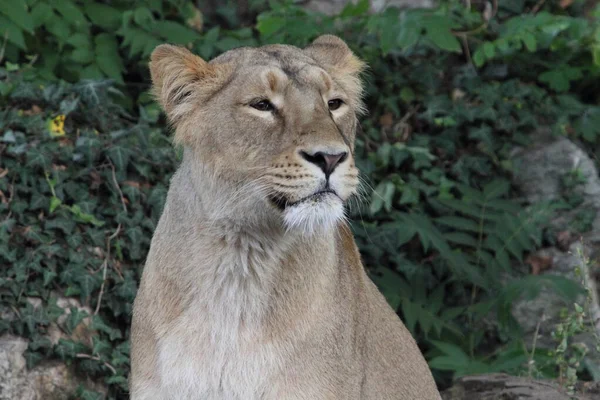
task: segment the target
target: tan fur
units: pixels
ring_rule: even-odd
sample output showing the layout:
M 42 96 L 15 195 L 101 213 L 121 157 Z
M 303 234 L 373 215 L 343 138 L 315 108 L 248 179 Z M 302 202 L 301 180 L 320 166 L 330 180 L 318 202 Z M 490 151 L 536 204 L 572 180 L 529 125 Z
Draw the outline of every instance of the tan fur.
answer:
M 432 400 L 441 399 L 430 372 L 413 338 L 365 273 L 351 232 L 344 219 L 343 204 L 356 193 L 358 174 L 352 155 L 358 115 L 362 109 L 360 73 L 364 67 L 341 39 L 326 34 L 304 49 L 281 45 L 231 50 L 208 63 L 182 48 L 162 44 L 154 51 L 150 65 L 155 94 L 175 129 L 175 141 L 184 146 L 184 160 L 172 180 L 165 208 L 155 233 L 135 303 L 132 328 L 130 389 L 132 400 L 203 399 L 251 400 L 314 399 Z M 329 176 L 299 151 L 309 153 L 348 154 Z M 276 107 L 276 111 L 261 111 L 252 106 L 266 98 Z M 329 111 L 328 100 L 341 99 L 344 103 L 339 109 Z M 334 192 L 314 195 L 325 187 Z

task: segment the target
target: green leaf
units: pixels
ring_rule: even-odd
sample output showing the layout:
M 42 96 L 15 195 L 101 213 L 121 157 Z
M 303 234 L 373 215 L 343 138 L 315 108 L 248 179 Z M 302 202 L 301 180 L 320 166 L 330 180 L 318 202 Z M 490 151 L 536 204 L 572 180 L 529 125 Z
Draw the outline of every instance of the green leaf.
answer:
M 151 11 L 146 7 L 141 6 L 135 9 L 133 14 L 133 18 L 136 24 L 140 26 L 147 26 L 153 22 L 154 18 Z
M 505 179 L 500 178 L 496 179 L 484 186 L 483 193 L 486 199 L 494 199 L 503 196 L 507 195 L 510 189 L 510 182 Z
M 478 248 L 478 242 L 474 237 L 464 233 L 460 232 L 450 232 L 444 234 L 444 238 L 449 241 L 457 244 L 469 246 L 474 248 Z
M 172 43 L 179 44 L 185 44 L 190 43 L 196 41 L 199 37 L 197 32 L 185 26 L 173 21 L 163 20 L 165 21 L 155 21 L 153 30 L 160 36 Z
M 53 0 L 52 4 L 55 9 L 63 16 L 65 21 L 78 30 L 87 27 L 88 22 L 80 8 L 70 0 Z
M 24 37 L 21 28 L 8 19 L 1 15 L 0 16 L 0 33 L 3 38 L 5 34 L 6 36 L 7 40 L 22 50 L 26 50 L 25 38 Z
M 68 332 L 73 332 L 80 323 L 87 317 L 88 317 L 88 313 L 75 307 L 71 307 L 69 310 L 70 312 L 67 317 L 65 322 L 65 326 Z
M 395 43 L 390 40 L 388 45 L 381 44 L 382 50 L 386 55 L 393 47 L 394 44 L 401 49 L 405 49 L 415 45 L 421 36 L 420 32 L 421 28 L 415 20 L 410 18 L 403 18 L 403 22 L 397 23 L 397 17 L 395 17 L 391 24 L 392 27 L 396 27 L 396 29 L 390 29 L 390 27 L 383 27 L 381 34 L 383 39 L 387 36 L 389 31 L 390 39 L 393 39 L 393 33 L 398 31 Z
M 96 63 L 102 72 L 119 83 L 124 83 L 121 73 L 125 70 L 118 50 L 118 43 L 115 36 L 107 33 L 103 33 L 96 36 L 94 40 L 95 41 Z
M 50 213 L 53 213 L 56 208 L 62 204 L 62 201 L 58 198 L 53 196 L 50 201 L 50 205 L 49 210 Z
M 124 171 L 129 163 L 129 159 L 131 154 L 131 150 L 122 146 L 112 146 L 108 151 L 108 155 L 111 160 L 114 164 L 118 171 Z
M 72 31 L 68 24 L 59 16 L 53 13 L 47 20 L 44 25 L 49 32 L 57 38 L 60 44 L 66 43 L 70 36 Z
M 33 20 L 31 16 L 28 12 L 27 6 L 24 1 L 16 0 L 5 0 L 0 2 L 0 14 L 3 14 L 11 20 L 15 24 L 24 30 L 30 33 L 33 33 L 34 25 Z
M 87 64 L 93 61 L 94 59 L 94 53 L 88 48 L 81 47 L 76 49 L 71 53 L 70 57 L 72 60 L 81 64 Z
M 96 226 L 100 227 L 104 225 L 104 222 L 98 220 L 97 218 L 90 214 L 86 213 L 82 211 L 79 205 L 75 204 L 69 208 L 72 213 L 76 218 L 78 222 L 88 223 L 93 225 Z
M 119 28 L 121 21 L 121 12 L 118 10 L 106 4 L 93 1 L 88 1 L 83 4 L 85 13 L 95 26 L 96 25 L 108 31 L 114 31 Z
M 464 364 L 469 364 L 470 360 L 469 356 L 459 347 L 451 343 L 432 340 L 431 343 L 439 350 L 443 353 L 451 358 Z
M 397 310 L 401 302 L 401 294 L 406 292 L 410 287 L 402 277 L 398 273 L 386 268 L 379 269 L 377 274 L 371 274 L 370 276 L 374 283 L 378 286 L 388 302 L 393 309 Z
M 74 33 L 76 34 L 70 36 L 68 40 L 65 42 L 76 48 L 84 48 L 89 49 L 91 44 L 89 36 L 85 34 L 81 33 Z
M 395 192 L 395 185 L 391 182 L 381 182 L 377 187 L 373 193 L 371 202 L 370 209 L 371 214 L 375 214 L 379 211 L 384 207 L 389 212 L 392 207 L 392 202 L 393 196 Z
M 535 52 L 537 48 L 537 41 L 535 37 L 532 33 L 526 32 L 524 32 L 522 38 L 523 42 L 528 50 L 531 52 Z
M 473 232 L 478 233 L 480 232 L 480 228 L 477 222 L 462 217 L 452 216 L 443 216 L 435 219 L 436 222 L 447 226 L 453 228 L 460 230 L 469 231 Z
M 492 59 L 495 55 L 495 48 L 493 43 L 489 42 L 485 42 L 483 45 L 483 51 L 487 59 Z
M 419 190 L 409 185 L 403 185 L 402 188 L 402 195 L 399 202 L 401 204 L 417 204 L 419 201 Z
M 452 23 L 448 17 L 435 15 L 424 18 L 424 26 L 426 29 L 426 37 L 436 46 L 443 50 L 459 53 L 462 51 L 460 43 L 456 37 L 453 34 L 451 29 Z
M 482 216 L 485 217 L 485 213 L 483 215 L 481 206 L 472 202 L 465 201 L 464 199 L 459 200 L 451 199 L 437 199 L 436 201 L 445 206 L 446 206 L 455 211 L 457 211 L 465 215 L 477 218 L 478 221 Z
M 349 2 L 344 8 L 340 14 L 340 17 L 356 17 L 366 15 L 369 9 L 370 4 L 369 0 L 359 0 L 356 4 Z
M 80 290 L 83 297 L 89 297 L 95 289 L 99 286 L 98 279 L 94 275 L 88 274 L 82 274 L 77 277 L 76 281 L 79 285 Z
M 48 21 L 54 12 L 52 8 L 48 4 L 41 2 L 42 3 L 37 3 L 32 7 L 31 12 L 31 16 L 33 23 L 33 28 L 36 29 L 41 26 Z
M 285 27 L 287 21 L 284 17 L 268 16 L 259 15 L 257 25 L 257 29 L 261 35 L 267 37 L 279 31 Z
M 80 74 L 80 78 L 83 79 L 100 79 L 104 77 L 103 73 L 102 72 L 99 67 L 95 64 L 90 64 L 81 70 Z
M 484 65 L 486 60 L 485 54 L 483 50 L 483 47 L 478 47 L 473 54 L 472 59 L 475 65 L 475 66 L 480 67 Z

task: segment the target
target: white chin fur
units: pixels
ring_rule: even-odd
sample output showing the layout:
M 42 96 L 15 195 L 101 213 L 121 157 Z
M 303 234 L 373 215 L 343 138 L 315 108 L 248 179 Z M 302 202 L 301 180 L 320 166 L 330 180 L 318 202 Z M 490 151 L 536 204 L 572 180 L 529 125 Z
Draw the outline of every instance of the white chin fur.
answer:
M 284 212 L 284 219 L 285 225 L 288 231 L 300 231 L 305 235 L 311 235 L 320 232 L 329 230 L 335 227 L 337 223 L 345 217 L 342 201 L 337 196 L 331 195 L 327 195 L 316 199 L 310 199 L 286 208 Z

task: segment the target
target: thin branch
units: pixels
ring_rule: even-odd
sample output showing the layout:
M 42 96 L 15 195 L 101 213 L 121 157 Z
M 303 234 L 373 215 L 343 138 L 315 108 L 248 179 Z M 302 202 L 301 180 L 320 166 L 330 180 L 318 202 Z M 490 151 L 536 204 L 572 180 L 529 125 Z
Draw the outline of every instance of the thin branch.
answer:
M 479 32 L 486 29 L 488 27 L 489 21 L 493 19 L 496 15 L 498 10 L 498 7 L 497 0 L 493 0 L 492 3 L 492 12 L 490 16 L 480 25 L 473 29 L 466 31 L 451 31 L 452 34 L 458 37 L 462 35 L 468 36 Z
M 469 64 L 473 67 L 475 67 L 474 63 L 473 62 L 470 49 L 467 38 L 467 35 L 460 35 L 458 36 L 461 41 L 463 46 L 463 50 Z
M 122 191 L 117 181 L 115 168 L 112 162 L 109 159 L 109 163 L 112 171 L 112 176 L 113 182 L 119 194 L 124 211 L 127 213 L 128 211 L 124 196 Z
M 116 370 L 111 364 L 107 362 L 102 360 L 101 358 L 83 353 L 77 353 L 76 356 L 78 358 L 83 358 L 101 362 L 109 369 L 110 369 L 114 376 L 117 372 Z
M 6 202 L 7 207 L 10 211 L 9 212 L 4 219 L 4 221 L 7 221 L 12 215 L 12 210 L 10 210 L 10 205 L 13 199 L 15 190 L 14 185 L 15 179 L 17 178 L 13 178 L 12 182 L 9 185 L 9 190 L 10 194 L 7 200 L 7 204 Z
M 0 61 L 1 63 L 4 57 L 5 51 L 7 45 L 8 37 L 8 30 L 7 30 L 4 35 L 4 40 L 2 46 L 2 47 L 0 50 Z
M 100 290 L 98 297 L 97 304 L 94 313 L 96 316 L 99 311 L 104 291 L 106 279 L 108 264 L 111 254 L 110 249 L 111 249 L 110 245 L 112 240 L 120 233 L 121 228 L 121 224 L 118 224 L 117 229 L 107 239 L 106 251 L 106 255 L 102 266 L 103 272 L 103 278 Z
M 541 8 L 542 8 L 546 1 L 547 0 L 539 0 L 534 6 L 531 10 L 530 13 L 535 14 L 537 14 Z
M 528 377 L 531 378 L 533 377 L 534 359 L 540 327 L 542 322 L 544 321 L 545 315 L 543 311 L 542 314 L 536 326 L 536 328 L 534 334 L 531 354 L 529 355 L 528 366 Z

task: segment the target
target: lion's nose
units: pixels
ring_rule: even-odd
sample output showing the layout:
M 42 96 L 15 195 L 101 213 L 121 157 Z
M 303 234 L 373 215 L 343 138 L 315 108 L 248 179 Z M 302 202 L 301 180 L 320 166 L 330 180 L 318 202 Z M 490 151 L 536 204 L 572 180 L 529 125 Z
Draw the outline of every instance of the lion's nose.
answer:
M 334 171 L 337 166 L 346 160 L 348 153 L 346 152 L 342 152 L 334 154 L 322 152 L 317 152 L 313 154 L 308 154 L 310 153 L 304 151 L 300 151 L 300 155 L 307 161 L 316 165 L 324 172 L 327 178 Z

